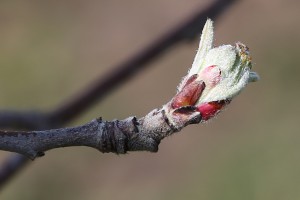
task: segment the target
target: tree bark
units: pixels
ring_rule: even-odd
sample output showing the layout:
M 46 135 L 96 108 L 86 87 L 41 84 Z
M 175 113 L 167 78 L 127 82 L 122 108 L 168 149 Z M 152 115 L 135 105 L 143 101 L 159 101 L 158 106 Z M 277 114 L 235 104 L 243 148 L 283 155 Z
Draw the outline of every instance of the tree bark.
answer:
M 171 105 L 173 103 L 168 103 L 160 109 L 156 109 L 147 114 L 145 117 L 138 119 L 135 117 L 129 117 L 123 120 L 104 121 L 100 118 L 78 127 L 56 129 L 41 131 L 0 131 L 0 150 L 15 152 L 22 154 L 32 159 L 44 155 L 44 152 L 56 148 L 74 146 L 86 146 L 94 148 L 104 153 L 112 152 L 118 154 L 124 154 L 129 151 L 144 151 L 157 152 L 160 141 L 173 133 L 180 131 L 181 129 L 189 124 L 199 123 L 201 120 L 201 116 L 199 112 L 197 112 L 193 106 L 187 106 L 173 109 Z

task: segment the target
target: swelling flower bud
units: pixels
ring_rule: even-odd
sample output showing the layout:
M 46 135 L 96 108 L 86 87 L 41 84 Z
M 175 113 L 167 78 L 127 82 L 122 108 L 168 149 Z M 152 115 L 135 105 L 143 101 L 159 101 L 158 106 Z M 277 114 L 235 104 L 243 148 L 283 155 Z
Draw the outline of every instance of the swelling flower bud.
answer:
M 178 89 L 176 102 L 184 102 L 184 105 L 188 105 L 195 106 L 201 114 L 203 122 L 214 116 L 237 95 L 241 92 L 241 91 L 248 83 L 257 81 L 259 77 L 256 73 L 251 71 L 252 66 L 251 62 L 251 58 L 249 54 L 249 50 L 247 46 L 239 42 L 235 46 L 229 45 L 224 45 L 217 47 L 213 47 L 214 34 L 213 29 L 213 22 L 209 19 L 208 19 L 203 29 L 199 46 L 199 48 L 191 68 L 187 76 L 183 80 Z M 178 95 L 184 93 L 185 99 L 182 101 Z M 202 87 L 196 87 L 195 83 L 201 83 Z M 192 92 L 191 88 L 197 88 L 198 95 L 194 89 Z M 192 99 L 192 102 L 186 103 L 188 99 Z M 190 89 L 190 94 L 188 94 L 187 89 Z M 186 98 L 186 97 L 192 96 L 194 98 Z M 193 82 L 193 87 L 189 86 Z M 199 97 L 196 102 L 195 97 Z M 193 81 L 191 81 L 191 77 L 193 77 Z M 179 104 L 173 103 L 178 106 Z

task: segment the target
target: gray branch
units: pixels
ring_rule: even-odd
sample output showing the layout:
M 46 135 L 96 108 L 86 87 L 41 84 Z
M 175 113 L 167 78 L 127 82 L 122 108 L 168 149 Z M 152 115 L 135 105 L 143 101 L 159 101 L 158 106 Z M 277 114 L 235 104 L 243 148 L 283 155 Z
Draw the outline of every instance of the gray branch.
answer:
M 134 117 L 129 117 L 123 120 L 104 121 L 100 118 L 78 127 L 55 129 L 43 131 L 0 131 L 0 150 L 15 152 L 22 154 L 32 159 L 41 156 L 43 156 L 45 151 L 56 148 L 74 146 L 86 146 L 94 148 L 104 153 L 108 153 L 111 152 L 119 154 L 124 154 L 129 151 L 144 151 L 157 152 L 160 141 L 173 133 L 179 131 L 188 124 L 199 123 L 201 119 L 200 113 L 196 111 L 194 107 L 190 106 L 173 109 L 170 102 L 160 109 L 156 109 L 147 114 L 145 117 L 138 119 Z

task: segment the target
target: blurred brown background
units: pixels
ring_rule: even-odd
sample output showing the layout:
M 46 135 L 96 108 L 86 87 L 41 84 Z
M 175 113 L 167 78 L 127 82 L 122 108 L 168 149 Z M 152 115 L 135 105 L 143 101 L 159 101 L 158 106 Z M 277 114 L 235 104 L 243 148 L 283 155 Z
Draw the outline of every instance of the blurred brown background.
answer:
M 81 147 L 58 149 L 47 152 L 46 156 L 31 163 L 0 192 L 0 199 L 26 200 L 79 199 L 94 200 L 98 199 L 163 200 L 168 199 L 245 200 L 249 199 L 264 200 L 300 199 L 300 170 L 299 97 L 300 69 L 299 64 L 300 2 L 295 0 L 241 0 L 225 12 L 215 23 L 216 44 L 232 44 L 237 41 L 241 41 L 249 46 L 253 57 L 254 69 L 261 75 L 261 80 L 257 83 L 249 85 L 218 118 L 207 124 L 187 127 L 181 133 L 166 139 L 161 143 L 159 152 L 155 154 L 144 152 L 133 153 L 123 156 L 118 156 L 111 154 L 101 154 L 95 150 Z M 153 40 L 185 20 L 196 11 L 210 4 L 210 0 L 165 0 L 143 1 L 136 0 L 120 1 L 79 1 L 64 0 L 58 1 L 11 1 L 0 1 L 0 109 L 10 109 L 25 110 L 29 109 L 50 110 L 64 100 L 73 95 L 93 80 L 145 47 Z M 82 124 L 100 116 L 108 120 L 135 115 L 141 117 L 152 109 L 160 106 L 173 96 L 177 85 L 192 63 L 199 40 L 189 43 L 181 43 L 170 50 L 135 77 L 91 109 L 70 125 Z M 7 158 L 11 153 L 0 152 L 0 160 Z

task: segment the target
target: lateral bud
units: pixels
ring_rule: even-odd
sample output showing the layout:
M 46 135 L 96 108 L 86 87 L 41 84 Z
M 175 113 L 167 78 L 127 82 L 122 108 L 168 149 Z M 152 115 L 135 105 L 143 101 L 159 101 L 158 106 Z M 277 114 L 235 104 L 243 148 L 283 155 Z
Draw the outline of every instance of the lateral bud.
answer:
M 204 81 L 200 80 L 197 80 L 198 75 L 196 74 L 190 77 L 189 77 L 182 89 L 178 92 L 172 100 L 171 105 L 172 108 L 175 109 L 188 106 L 194 106 L 198 100 L 202 93 L 205 88 L 205 84 Z

